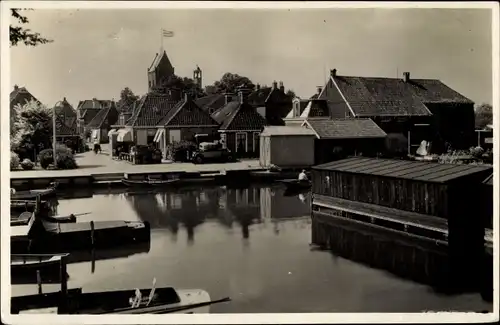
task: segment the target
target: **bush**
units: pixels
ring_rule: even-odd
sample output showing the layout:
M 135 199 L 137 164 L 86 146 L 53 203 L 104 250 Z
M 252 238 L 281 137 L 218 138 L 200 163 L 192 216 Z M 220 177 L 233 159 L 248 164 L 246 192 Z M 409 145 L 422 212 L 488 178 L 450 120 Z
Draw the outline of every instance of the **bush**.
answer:
M 184 162 L 189 161 L 188 155 L 197 150 L 198 147 L 197 144 L 191 141 L 181 141 L 179 142 L 175 142 L 167 148 L 167 153 L 171 160 L 175 161 Z
M 470 148 L 469 153 L 472 156 L 479 159 L 483 157 L 482 156 L 485 152 L 485 150 L 481 147 L 477 146 L 479 147 L 474 147 Z
M 78 167 L 75 160 L 73 155 L 70 149 L 62 145 L 58 145 L 60 146 L 56 146 L 56 160 L 58 169 L 75 169 Z M 53 149 L 44 149 L 38 154 L 38 159 L 42 168 L 46 169 L 54 162 L 53 155 Z
M 16 153 L 12 152 L 11 153 L 10 166 L 10 170 L 14 170 L 18 169 L 20 162 L 19 156 Z
M 21 163 L 21 167 L 25 170 L 32 170 L 34 167 L 35 166 L 34 163 L 30 160 L 26 158 L 27 159 L 24 159 Z

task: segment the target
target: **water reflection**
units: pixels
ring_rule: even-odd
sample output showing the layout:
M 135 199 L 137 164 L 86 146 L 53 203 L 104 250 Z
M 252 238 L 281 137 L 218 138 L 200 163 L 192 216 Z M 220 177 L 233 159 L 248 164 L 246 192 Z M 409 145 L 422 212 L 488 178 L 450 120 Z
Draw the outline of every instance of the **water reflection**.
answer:
M 233 302 L 212 307 L 213 313 L 289 312 L 416 312 L 424 310 L 485 310 L 480 298 L 462 297 L 442 298 L 414 282 L 402 280 L 366 266 L 348 261 L 350 254 L 334 254 L 322 251 L 311 251 L 310 193 L 304 192 L 288 196 L 280 186 L 222 187 L 192 187 L 168 191 L 132 191 L 125 193 L 115 190 L 104 190 L 91 194 L 81 191 L 64 195 L 72 198 L 58 200 L 58 214 L 80 213 L 92 211 L 91 215 L 82 216 L 79 221 L 114 219 L 149 221 L 152 228 L 151 247 L 148 253 L 109 260 L 97 260 L 94 266 L 88 262 L 75 263 L 68 266 L 71 287 L 82 286 L 84 291 L 142 287 L 151 286 L 151 278 L 157 278 L 157 286 L 174 286 L 180 288 L 200 288 L 208 291 L 213 297 L 230 296 Z M 342 241 L 353 241 L 344 235 Z M 357 239 L 359 253 L 362 249 Z

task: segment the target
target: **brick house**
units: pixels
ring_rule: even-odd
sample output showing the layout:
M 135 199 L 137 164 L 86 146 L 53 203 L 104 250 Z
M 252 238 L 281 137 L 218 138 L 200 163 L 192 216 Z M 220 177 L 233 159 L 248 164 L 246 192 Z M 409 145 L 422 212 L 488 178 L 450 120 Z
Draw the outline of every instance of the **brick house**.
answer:
M 163 116 L 157 124 L 157 131 L 153 140 L 162 151 L 164 157 L 167 158 L 167 146 L 172 143 L 185 140 L 188 141 L 196 142 L 195 135 L 206 135 L 211 140 L 218 139 L 218 129 L 219 125 L 208 113 L 203 111 L 188 94 L 184 94 L 184 99 L 180 101 Z
M 91 132 L 91 139 L 96 140 L 100 143 L 109 143 L 109 134 L 112 130 L 111 126 L 117 123 L 118 117 L 118 111 L 115 102 L 111 102 L 109 106 L 102 108 L 88 124 L 87 127 Z
M 237 95 L 232 93 L 227 93 L 223 94 L 212 94 L 196 99 L 195 102 L 202 110 L 209 113 L 209 114 L 213 114 L 214 112 L 233 100 L 233 99 L 237 99 Z
M 260 115 L 255 108 L 247 102 L 247 98 L 244 94 L 244 90 L 238 93 L 238 100 L 232 101 L 222 107 L 211 115 L 214 120 L 220 124 L 219 130 L 221 141 L 225 147 L 234 152 L 237 157 L 259 157 L 259 148 L 260 134 L 267 123 L 265 118 Z
M 10 94 L 10 121 L 11 125 L 13 124 L 15 116 L 16 116 L 14 108 L 18 105 L 22 106 L 26 104 L 31 101 L 35 101 L 39 103 L 38 99 L 33 96 L 25 87 L 20 87 L 17 85 L 15 85 L 13 90 Z
M 111 105 L 112 101 L 110 100 L 100 100 L 93 98 L 94 99 L 80 101 L 77 107 L 76 113 L 77 115 L 77 132 L 80 134 L 85 134 L 90 130 L 86 127 L 94 117 L 98 114 L 100 110 Z
M 62 101 L 58 103 L 59 104 L 55 106 L 56 113 L 62 120 L 67 125 L 71 127 L 77 123 L 77 115 L 76 111 L 71 104 L 67 101 L 66 97 L 64 97 Z M 76 133 L 76 128 L 75 131 Z
M 255 108 L 259 113 L 265 117 L 268 125 L 284 125 L 284 119 L 289 111 L 292 103 L 292 98 L 285 93 L 283 82 L 278 83 L 274 81 L 271 87 L 261 87 L 257 85 L 255 90 L 248 95 L 247 103 Z
M 474 106 L 473 102 L 436 79 L 412 79 L 409 72 L 404 73 L 404 79 L 394 78 L 344 76 L 337 75 L 337 70 L 333 69 L 330 73 L 330 77 L 318 98 L 327 100 L 332 118 L 370 118 L 388 134 L 401 134 L 408 138 L 412 152 L 416 151 L 422 140 L 435 141 L 434 151 L 442 151 L 444 146 L 438 144 L 447 142 L 457 149 L 468 148 L 474 144 Z

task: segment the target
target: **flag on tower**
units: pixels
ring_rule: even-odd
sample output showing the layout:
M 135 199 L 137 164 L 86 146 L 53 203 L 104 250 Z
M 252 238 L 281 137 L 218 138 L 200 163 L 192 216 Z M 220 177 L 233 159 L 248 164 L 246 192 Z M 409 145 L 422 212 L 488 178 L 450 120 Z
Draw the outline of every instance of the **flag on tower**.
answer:
M 172 37 L 174 36 L 174 32 L 173 31 L 169 31 L 164 29 L 162 29 L 162 36 L 165 37 Z

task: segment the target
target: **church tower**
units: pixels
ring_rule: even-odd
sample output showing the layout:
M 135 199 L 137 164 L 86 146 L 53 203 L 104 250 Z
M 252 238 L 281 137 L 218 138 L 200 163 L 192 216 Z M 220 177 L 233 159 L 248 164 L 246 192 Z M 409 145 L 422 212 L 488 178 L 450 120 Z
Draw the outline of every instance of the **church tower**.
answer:
M 193 72 L 193 79 L 195 84 L 201 89 L 202 89 L 202 71 L 199 67 L 198 64 L 196 68 Z
M 160 53 L 157 53 L 151 65 L 148 69 L 148 89 L 150 92 L 162 87 L 162 82 L 169 79 L 170 77 L 174 75 L 174 68 L 171 63 L 167 55 L 165 50 L 161 49 Z

